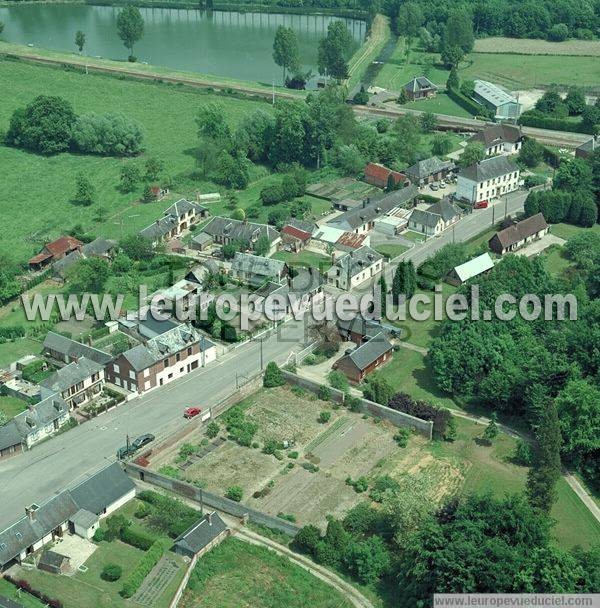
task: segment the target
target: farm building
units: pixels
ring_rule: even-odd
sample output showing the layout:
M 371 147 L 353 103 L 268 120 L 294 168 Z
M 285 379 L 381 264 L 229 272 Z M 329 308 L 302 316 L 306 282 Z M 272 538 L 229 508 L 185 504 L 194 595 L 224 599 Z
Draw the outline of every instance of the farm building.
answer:
M 600 136 L 597 135 L 591 138 L 582 144 L 576 149 L 575 153 L 576 157 L 585 159 L 589 157 L 593 152 L 600 149 Z
M 487 81 L 479 80 L 474 80 L 474 89 L 472 95 L 473 100 L 492 112 L 495 118 L 500 119 L 515 119 L 519 117 L 522 108 L 517 99 L 498 86 Z
M 79 251 L 83 245 L 82 241 L 70 236 L 65 236 L 47 244 L 40 253 L 29 260 L 29 265 L 32 270 L 40 270 L 46 267 L 50 264 L 63 258 L 74 251 Z
M 378 163 L 368 163 L 364 170 L 365 180 L 367 183 L 380 188 L 385 188 L 389 186 L 391 181 L 393 180 L 394 187 L 406 181 L 407 179 L 406 175 L 397 171 L 392 170 Z
M 40 557 L 37 565 L 38 569 L 54 574 L 66 574 L 70 569 L 70 558 L 54 551 L 49 550 L 45 550 Z
M 488 253 L 485 253 L 463 264 L 457 266 L 451 270 L 446 280 L 451 284 L 457 286 L 461 285 L 470 279 L 488 271 L 493 268 L 494 264 L 492 259 Z
M 427 159 L 421 160 L 406 169 L 405 172 L 412 182 L 420 186 L 433 182 L 441 180 L 446 178 L 450 172 L 454 171 L 456 167 L 452 161 L 443 161 L 436 157 L 432 157 Z
M 216 512 L 209 512 L 176 539 L 174 543 L 174 552 L 189 558 L 200 557 L 227 537 L 229 533 L 227 526 Z
M 391 359 L 393 352 L 393 347 L 386 337 L 385 332 L 381 331 L 366 342 L 364 342 L 354 350 L 349 352 L 339 359 L 333 364 L 333 368 L 340 371 L 345 374 L 350 381 L 358 384 L 370 373 Z

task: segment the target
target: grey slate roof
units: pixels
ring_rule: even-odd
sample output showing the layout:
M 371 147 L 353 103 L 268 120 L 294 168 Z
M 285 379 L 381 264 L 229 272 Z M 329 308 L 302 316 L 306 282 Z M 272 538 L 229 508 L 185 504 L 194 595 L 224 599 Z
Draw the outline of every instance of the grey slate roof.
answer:
M 383 324 L 379 321 L 374 319 L 366 319 L 360 314 L 348 321 L 339 319 L 335 322 L 338 328 L 347 332 L 354 333 L 370 339 L 383 331 L 390 335 L 400 335 L 401 331 L 399 328 L 385 324 Z
M 42 381 L 40 385 L 51 390 L 61 393 L 71 387 L 91 377 L 92 375 L 100 373 L 105 367 L 82 356 L 77 362 L 73 362 L 59 369 L 50 376 Z
M 69 519 L 75 525 L 77 525 L 85 529 L 89 529 L 99 521 L 98 515 L 89 511 L 85 509 L 81 509 Z
M 83 509 L 99 515 L 109 506 L 133 490 L 135 486 L 133 482 L 120 467 L 119 463 L 114 462 L 70 489 L 64 490 L 38 506 L 33 520 L 26 515 L 0 533 L 0 567 L 17 557 L 21 552 L 47 535 L 62 524 L 70 520 Z
M 77 250 L 70 253 L 63 258 L 57 261 L 53 265 L 53 275 L 65 278 L 69 270 L 78 262 L 84 259 L 85 256 L 78 250 Z
M 202 550 L 222 533 L 227 530 L 227 526 L 215 511 L 209 515 L 208 514 L 199 521 L 194 524 L 180 536 L 175 541 L 175 545 L 185 550 L 195 554 Z
M 400 206 L 417 197 L 419 193 L 417 186 L 411 185 L 389 193 L 385 193 L 377 197 L 373 197 L 367 201 L 361 206 L 353 208 L 328 221 L 327 225 L 346 231 L 352 231 L 367 223 L 372 221 L 377 217 L 385 214 L 395 207 Z
M 251 242 L 256 240 L 261 236 L 266 236 L 271 243 L 279 238 L 279 232 L 269 225 L 254 223 L 217 216 L 210 220 L 201 231 L 213 237 L 226 238 L 232 240 L 246 240 Z
M 309 233 L 312 235 L 317 228 L 316 223 L 304 220 L 294 218 L 290 218 L 286 223 L 286 225 L 292 226 L 298 229 Z
M 113 358 L 111 355 L 105 352 L 78 342 L 54 332 L 49 331 L 43 343 L 44 348 L 52 350 L 72 358 L 77 358 L 84 357 L 102 365 L 109 363 Z
M 114 503 L 133 490 L 136 486 L 131 479 L 123 470 L 117 461 L 108 466 L 74 486 L 69 491 L 78 508 L 72 515 L 83 509 L 99 516 L 106 507 Z
M 193 242 L 201 246 L 205 245 L 210 244 L 213 242 L 213 237 L 205 232 L 201 232 L 197 235 L 196 235 L 192 238 L 192 242 Z
M 470 142 L 477 142 L 481 143 L 487 148 L 506 142 L 511 143 L 516 143 L 523 137 L 521 128 L 517 126 L 505 124 L 497 124 L 482 130 L 471 137 Z
M 117 247 L 117 241 L 100 237 L 99 237 L 91 242 L 84 245 L 82 249 L 83 254 L 87 257 L 95 256 L 99 257 L 107 255 Z
M 593 137 L 588 140 L 580 145 L 577 149 L 587 153 L 592 153 L 596 150 L 600 149 L 600 138 L 599 136 Z
M 206 208 L 194 202 L 192 202 L 182 198 L 166 209 L 164 213 L 167 217 L 167 215 L 178 217 L 187 213 L 192 210 L 196 209 L 196 213 L 200 214 L 207 211 Z
M 429 90 L 431 89 L 436 90 L 439 88 L 425 76 L 419 76 L 421 77 L 416 77 L 404 85 L 404 89 L 408 91 L 413 93 L 418 92 L 424 90 Z
M 515 162 L 509 159 L 505 156 L 497 156 L 482 160 L 478 163 L 472 165 L 461 170 L 459 175 L 465 178 L 479 183 L 505 175 L 520 170 Z
M 23 438 L 16 424 L 13 419 L 2 426 L 0 426 L 0 451 L 22 444 Z
M 354 350 L 347 356 L 355 365 L 361 371 L 367 368 L 385 353 L 390 351 L 393 347 L 386 337 L 385 332 L 382 331 Z
M 371 266 L 378 261 L 384 259 L 383 255 L 367 246 L 363 246 L 354 250 L 339 258 L 328 274 L 333 270 L 336 273 L 349 275 L 353 277 L 362 272 L 367 268 Z
M 131 365 L 135 371 L 142 371 L 171 355 L 181 351 L 186 348 L 199 342 L 202 349 L 207 350 L 215 345 L 204 338 L 202 334 L 190 325 L 179 325 L 174 328 L 162 334 L 151 339 L 144 345 L 138 345 L 124 352 L 122 355 Z
M 36 404 L 28 407 L 28 409 L 14 417 L 12 421 L 23 439 L 29 435 L 36 432 L 57 420 L 69 412 L 69 408 L 65 401 L 58 395 L 53 395 Z
M 421 160 L 405 170 L 403 172 L 413 179 L 424 179 L 443 170 L 449 171 L 455 169 L 455 164 L 450 161 L 443 161 L 436 157 L 432 157 L 430 158 Z
M 70 558 L 57 552 L 50 550 L 45 550 L 40 557 L 38 564 L 38 568 L 41 565 L 45 565 L 57 568 L 61 567 L 65 560 L 69 561 Z
M 279 277 L 283 272 L 285 268 L 285 262 L 271 258 L 267 258 L 246 253 L 236 252 L 231 266 L 231 270 L 240 273 L 268 277 Z
M 549 227 L 542 213 L 538 213 L 512 225 L 498 232 L 488 241 L 490 242 L 496 238 L 503 248 L 507 248 Z
M 147 227 L 140 231 L 140 235 L 146 238 L 154 241 L 155 240 L 164 238 L 169 232 L 179 224 L 175 217 L 169 215 L 160 218 Z
M 318 269 L 314 268 L 298 268 L 294 277 L 290 279 L 289 291 L 299 297 L 301 297 L 305 294 L 310 294 L 315 293 L 322 287 L 324 280 Z

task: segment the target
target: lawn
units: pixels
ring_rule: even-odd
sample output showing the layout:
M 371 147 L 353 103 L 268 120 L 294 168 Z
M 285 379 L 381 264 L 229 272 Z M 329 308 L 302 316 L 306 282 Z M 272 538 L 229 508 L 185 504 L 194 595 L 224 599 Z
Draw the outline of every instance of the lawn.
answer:
M 352 605 L 336 590 L 324 582 L 314 577 L 310 573 L 266 548 L 249 544 L 234 538 L 229 538 L 200 559 L 195 569 L 181 604 L 182 608 L 237 608 L 243 606 L 255 608 L 304 608 L 311 605 L 320 608 L 348 608 Z
M 15 397 L 9 396 L 0 396 L 0 412 L 7 416 L 8 419 L 12 419 L 27 408 L 27 402 L 21 399 Z
M 554 235 L 560 238 L 567 240 L 585 231 L 591 231 L 600 233 L 600 224 L 595 224 L 593 227 L 587 228 L 582 227 L 564 223 L 560 223 L 556 224 L 552 224 L 550 228 L 550 232 Z
M 281 251 L 276 252 L 272 257 L 275 259 L 283 261 L 290 265 L 294 266 L 311 267 L 319 269 L 322 272 L 326 272 L 331 266 L 331 259 L 327 256 L 311 251 L 303 250 L 302 252 L 296 253 Z
M 350 60 L 348 69 L 349 77 L 347 85 L 350 90 L 357 84 L 362 81 L 365 74 L 387 43 L 391 35 L 388 18 L 378 13 L 373 20 L 368 38 L 365 42 L 356 52 Z
M 28 594 L 18 591 L 16 587 L 4 579 L 0 578 L 0 596 L 16 602 L 24 608 L 43 608 L 45 605 L 38 599 Z
M 439 114 L 462 117 L 471 117 L 472 115 L 454 101 L 444 92 L 438 92 L 435 97 L 428 99 L 411 102 L 402 105 L 401 107 Z
M 490 37 L 475 40 L 474 50 L 479 53 L 497 53 L 545 55 L 600 56 L 600 43 L 596 40 L 570 40 L 562 42 L 554 42 L 538 39 L 520 39 L 500 37 Z
M 545 251 L 543 254 L 544 263 L 547 271 L 554 276 L 561 276 L 565 270 L 571 266 L 572 262 L 566 258 L 563 249 L 559 246 L 554 246 Z
M 409 249 L 409 248 L 399 244 L 381 244 L 373 247 L 375 250 L 388 258 L 392 259 L 400 255 Z
M 7 253 L 22 261 L 38 250 L 45 241 L 79 224 L 93 234 L 114 237 L 140 230 L 156 219 L 168 205 L 168 201 L 146 204 L 135 202 L 140 198 L 142 187 L 136 193 L 124 194 L 117 189 L 121 165 L 129 163 L 142 164 L 145 158 L 155 156 L 165 162 L 165 172 L 176 182 L 172 198 L 178 195 L 192 197 L 196 191 L 209 192 L 217 190 L 214 185 L 206 182 L 197 173 L 197 162 L 194 155 L 197 139 L 194 119 L 199 105 L 210 102 L 220 103 L 232 127 L 245 115 L 257 109 L 270 110 L 271 106 L 266 102 L 232 98 L 172 85 L 124 80 L 102 75 L 80 73 L 10 61 L 1 61 L 0 88 L 11 91 L 11 95 L 0 96 L 0 130 L 7 129 L 13 110 L 27 104 L 38 94 L 59 95 L 70 101 L 77 113 L 104 112 L 118 112 L 138 121 L 144 127 L 146 152 L 139 160 L 128 160 L 68 154 L 44 157 L 0 145 L 0 165 L 3 169 L 3 188 L 12 195 L 0 203 L 4 234 L 11 235 L 0 243 L 0 253 Z M 70 202 L 75 176 L 80 171 L 89 176 L 97 191 L 97 202 L 89 207 L 76 206 Z M 103 208 L 106 217 L 99 223 L 94 218 L 99 208 Z M 224 203 L 212 203 L 210 211 L 221 211 Z M 256 168 L 252 173 L 257 174 L 265 169 Z
M 410 230 L 407 230 L 401 234 L 402 237 L 412 241 L 415 242 L 423 242 L 426 238 L 424 234 Z
M 26 355 L 35 354 L 39 354 L 42 347 L 41 343 L 31 339 L 24 338 L 13 341 L 0 344 L 0 367 L 4 367 Z M 5 324 L 1 320 L 0 323 Z

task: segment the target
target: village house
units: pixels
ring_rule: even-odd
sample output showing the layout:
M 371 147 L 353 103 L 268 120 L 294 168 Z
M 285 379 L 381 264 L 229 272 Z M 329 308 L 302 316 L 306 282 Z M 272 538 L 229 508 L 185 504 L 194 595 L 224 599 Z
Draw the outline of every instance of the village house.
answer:
M 42 270 L 51 264 L 60 260 L 72 252 L 80 250 L 83 245 L 81 241 L 71 236 L 64 236 L 44 246 L 40 253 L 29 260 L 29 267 L 33 270 Z
M 281 282 L 289 273 L 289 269 L 286 263 L 282 261 L 246 253 L 236 252 L 231 265 L 231 276 L 236 279 L 253 287 L 258 287 L 268 281 Z
M 394 187 L 402 183 L 407 181 L 407 176 L 403 173 L 392 170 L 378 163 L 368 163 L 364 171 L 365 181 L 370 184 L 380 188 L 386 188 L 390 185 L 390 181 L 393 180 Z
M 367 246 L 365 246 L 344 254 L 337 259 L 334 264 L 326 273 L 327 283 L 341 289 L 348 291 L 381 273 L 384 267 L 384 256 Z
M 413 101 L 435 97 L 439 88 L 425 76 L 421 76 L 414 78 L 403 86 L 405 92 L 407 97 L 410 101 Z
M 393 355 L 393 347 L 387 338 L 384 331 L 382 331 L 353 350 L 348 352 L 333 364 L 333 368 L 342 372 L 352 383 L 359 384 L 370 373 L 390 360 Z
M 179 326 L 177 321 L 159 314 L 154 315 L 150 307 L 144 307 L 137 311 L 128 313 L 127 315 L 118 319 L 119 329 L 137 342 L 145 343 L 150 340 L 167 332 Z
M 71 571 L 70 561 L 69 557 L 52 550 L 44 550 L 37 563 L 37 568 L 43 571 L 58 575 L 62 574 L 66 574 Z
M 487 109 L 492 114 L 495 119 L 517 119 L 521 113 L 522 107 L 514 96 L 498 86 L 487 81 L 481 80 L 474 80 L 474 89 L 471 95 L 472 99 Z
M 436 157 L 421 160 L 406 169 L 405 173 L 412 183 L 416 184 L 421 187 L 427 184 L 445 179 L 450 173 L 456 169 L 455 164 L 451 161 L 443 161 Z
M 115 240 L 99 237 L 88 243 L 83 246 L 81 251 L 86 258 L 97 257 L 107 260 L 111 260 L 118 247 L 118 242 Z
M 281 243 L 282 249 L 294 252 L 298 252 L 305 248 L 308 243 L 309 243 L 313 233 L 305 231 L 290 225 L 286 225 L 281 230 Z
M 68 534 L 75 534 L 87 539 L 92 537 L 101 520 L 134 498 L 136 490 L 133 482 L 124 472 L 119 463 L 113 463 L 58 494 L 39 504 L 32 504 L 25 509 L 25 516 L 0 532 L 0 573 L 16 563 L 20 563 L 28 557 L 50 543 L 59 540 Z
M 490 249 L 495 253 L 502 255 L 515 251 L 533 241 L 540 239 L 549 232 L 549 227 L 542 213 L 538 213 L 528 218 L 514 224 L 496 233 L 488 242 Z
M 43 343 L 43 352 L 45 356 L 58 362 L 66 364 L 77 361 L 83 357 L 104 366 L 112 360 L 112 355 L 100 350 L 76 341 L 54 332 L 49 331 Z
M 401 189 L 364 200 L 361 206 L 353 208 L 328 221 L 326 225 L 345 232 L 353 232 L 359 234 L 370 231 L 374 226 L 375 219 L 381 216 L 388 214 L 397 207 L 401 207 L 411 202 L 418 196 L 419 192 L 417 186 L 411 185 Z M 321 229 L 325 228 L 321 225 Z
M 161 242 L 167 241 L 178 236 L 202 219 L 208 217 L 208 210 L 204 207 L 194 202 L 187 201 L 186 199 L 181 199 L 166 209 L 163 216 L 147 227 L 140 231 L 140 235 L 152 241 L 155 245 Z
M 597 150 L 600 150 L 600 135 L 596 135 L 580 145 L 580 146 L 576 148 L 575 153 L 576 157 L 584 159 L 588 158 L 591 154 Z
M 25 411 L 20 413 L 7 423 L 0 427 L 0 460 L 17 454 L 29 448 L 57 432 L 61 427 L 69 421 L 69 406 L 59 395 L 55 394 L 35 404 L 30 404 Z
M 452 203 L 448 197 L 444 197 L 424 210 L 420 209 L 414 209 L 411 214 L 408 223 L 409 229 L 425 234 L 427 236 L 436 236 L 457 222 L 461 216 L 460 210 Z
M 484 201 L 488 201 L 518 189 L 520 172 L 519 167 L 505 156 L 495 156 L 481 161 L 461 170 L 458 176 L 456 192 L 457 198 L 475 204 Z
M 350 341 L 359 346 L 384 331 L 387 335 L 395 338 L 400 336 L 401 332 L 399 328 L 382 323 L 378 320 L 374 319 L 365 319 L 362 315 L 358 314 L 352 319 L 348 321 L 340 319 L 336 320 L 336 325 L 341 338 L 345 341 Z
M 202 232 L 212 237 L 214 243 L 221 245 L 237 242 L 241 242 L 248 243 L 251 248 L 258 241 L 259 237 L 265 236 L 269 240 L 270 246 L 269 255 L 273 253 L 281 239 L 279 232 L 271 226 L 264 224 L 252 223 L 245 220 L 237 220 L 218 216 L 213 218 L 203 227 Z
M 484 253 L 452 269 L 446 278 L 447 282 L 453 285 L 458 286 L 475 277 L 487 272 L 493 268 L 494 263 L 489 253 Z
M 108 381 L 129 391 L 142 393 L 171 382 L 198 368 L 203 367 L 216 359 L 216 346 L 190 325 L 176 325 L 178 326 L 122 353 L 106 369 L 106 377 Z
M 157 291 L 150 296 L 151 299 L 161 312 L 179 312 L 184 313 L 190 310 L 194 306 L 201 291 L 201 285 L 194 281 L 190 281 L 184 278 L 171 286 Z
M 174 544 L 173 551 L 178 554 L 191 559 L 200 557 L 218 544 L 229 535 L 229 531 L 226 525 L 221 518 L 216 512 L 207 512 L 200 520 L 195 523 L 187 530 L 174 540 Z
M 70 410 L 83 406 L 100 396 L 105 382 L 104 366 L 82 356 L 77 362 L 73 362 L 61 368 L 40 383 L 42 400 L 54 394 L 59 394 L 68 405 Z
M 518 153 L 522 146 L 524 139 L 521 127 L 503 123 L 488 127 L 477 133 L 470 138 L 469 143 L 478 143 L 484 146 L 487 156 L 498 155 L 510 155 Z

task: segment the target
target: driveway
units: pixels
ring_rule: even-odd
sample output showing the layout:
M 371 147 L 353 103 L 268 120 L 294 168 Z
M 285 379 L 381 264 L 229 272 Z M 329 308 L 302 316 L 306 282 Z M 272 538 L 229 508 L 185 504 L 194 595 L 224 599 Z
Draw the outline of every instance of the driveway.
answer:
M 518 255 L 529 257 L 531 257 L 539 254 L 552 245 L 564 245 L 566 241 L 565 240 L 550 233 L 548 233 L 538 240 L 531 243 L 519 250 L 515 252 Z

